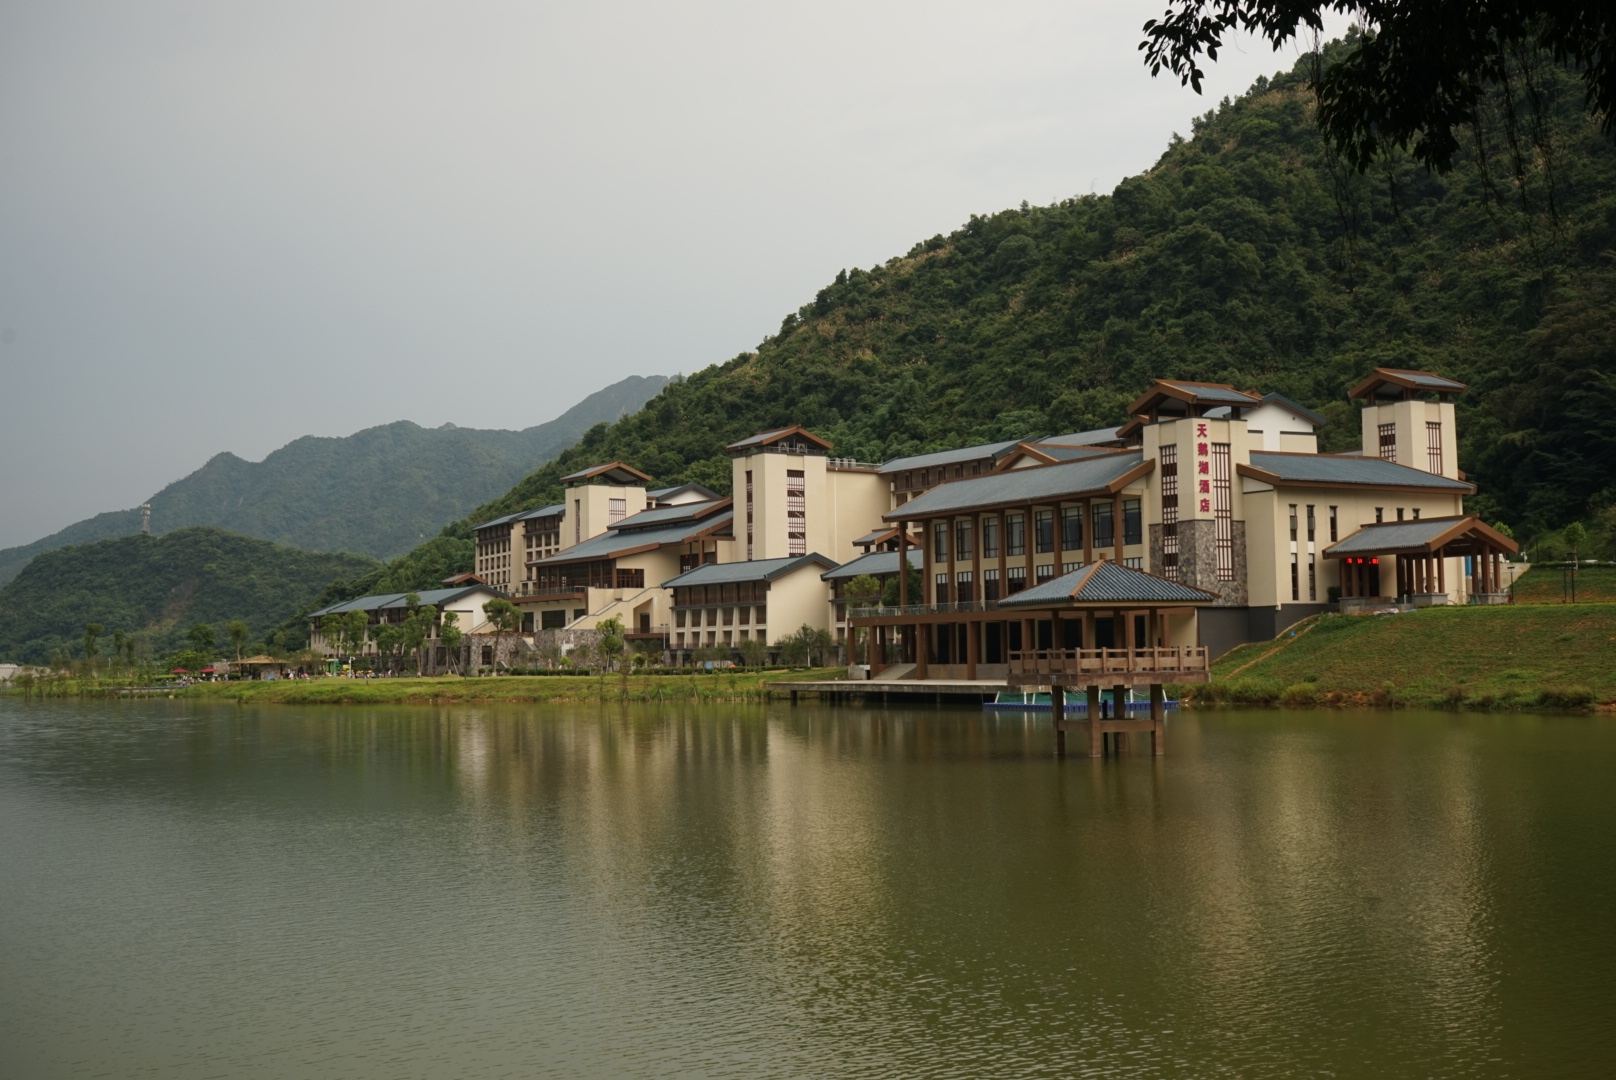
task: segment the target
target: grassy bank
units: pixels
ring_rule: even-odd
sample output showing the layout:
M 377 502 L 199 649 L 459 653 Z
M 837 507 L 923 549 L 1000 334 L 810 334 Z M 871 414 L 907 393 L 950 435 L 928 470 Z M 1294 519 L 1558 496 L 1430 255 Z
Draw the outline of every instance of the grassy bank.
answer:
M 1514 596 L 1517 604 L 1562 604 L 1566 596 L 1565 575 L 1560 566 L 1534 566 L 1530 571 L 1519 576 L 1514 585 Z M 1578 603 L 1616 603 L 1616 567 L 1578 567 L 1576 590 Z
M 770 695 L 762 683 L 840 677 L 846 668 L 813 671 L 745 671 L 682 675 L 630 675 L 529 677 L 348 679 L 338 678 L 212 683 L 204 683 L 173 691 L 175 697 L 232 701 L 243 703 L 336 704 L 636 701 L 675 701 L 764 700 Z
M 1616 703 L 1616 605 L 1520 605 L 1438 608 L 1385 616 L 1319 616 L 1298 627 L 1295 636 L 1242 646 L 1215 662 L 1211 685 L 1195 688 L 1190 700 L 1201 703 L 1369 705 L 1465 708 L 1585 708 Z

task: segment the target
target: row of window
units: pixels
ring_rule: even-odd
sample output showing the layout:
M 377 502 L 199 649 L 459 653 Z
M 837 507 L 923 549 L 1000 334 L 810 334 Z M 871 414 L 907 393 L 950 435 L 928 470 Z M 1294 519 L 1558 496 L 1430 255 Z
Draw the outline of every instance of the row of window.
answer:
M 975 520 L 962 519 L 952 522 L 935 522 L 933 528 L 932 559 L 936 562 L 969 561 L 975 558 Z M 1060 508 L 1060 548 L 1064 551 L 1079 551 L 1085 547 L 1085 514 L 1082 505 Z M 1092 547 L 1111 548 L 1116 541 L 1114 508 L 1111 503 L 1098 503 L 1091 506 Z M 1054 510 L 1040 510 L 1033 513 L 1033 550 L 1036 555 L 1055 551 L 1056 522 Z M 1024 513 L 1004 514 L 1003 544 L 1005 556 L 1026 555 L 1026 523 Z M 1123 543 L 1136 546 L 1143 542 L 1141 503 L 1139 499 L 1129 499 L 1122 502 Z M 994 515 L 981 518 L 981 557 L 988 559 L 1000 558 L 1001 529 L 999 516 Z
M 743 626 L 755 623 L 760 625 L 766 623 L 766 605 L 744 605 L 737 607 L 712 607 L 688 609 L 678 608 L 674 610 L 675 626 L 728 626 L 738 623 Z
M 744 642 L 750 639 L 748 630 L 742 629 L 737 632 L 730 630 L 719 631 L 707 630 L 705 636 L 705 642 L 701 631 L 683 632 L 675 631 L 672 645 L 673 649 L 699 648 L 704 644 L 709 647 L 714 647 L 719 645 L 732 646 L 738 642 Z M 767 643 L 766 630 L 760 627 L 755 632 L 755 640 Z

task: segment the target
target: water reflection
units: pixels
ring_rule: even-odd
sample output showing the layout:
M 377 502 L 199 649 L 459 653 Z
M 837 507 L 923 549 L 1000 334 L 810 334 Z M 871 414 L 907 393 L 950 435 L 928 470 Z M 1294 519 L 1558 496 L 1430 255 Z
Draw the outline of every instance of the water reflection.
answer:
M 1047 719 L 962 711 L 795 707 L 199 709 L 181 701 L 90 707 L 0 705 L 0 1050 L 0 1074 L 471 1075 L 1074 1075 L 1390 1076 L 1599 1075 L 1616 1052 L 1608 1032 L 1616 942 L 1608 775 L 1616 746 L 1607 722 L 1583 718 L 1220 714 L 1176 718 L 1168 757 L 1051 761 Z

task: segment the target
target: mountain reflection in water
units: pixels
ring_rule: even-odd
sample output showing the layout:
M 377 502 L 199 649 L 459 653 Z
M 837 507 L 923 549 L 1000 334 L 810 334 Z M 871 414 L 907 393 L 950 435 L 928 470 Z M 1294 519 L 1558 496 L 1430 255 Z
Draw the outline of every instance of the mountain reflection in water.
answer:
M 0 1076 L 961 1076 L 1603 1076 L 1616 1056 L 1616 917 L 1616 730 L 1607 718 L 1233 711 L 1173 717 L 1166 758 L 1051 759 L 1048 718 L 949 709 L 873 710 L 811 706 L 240 708 L 173 701 L 78 705 L 0 700 Z

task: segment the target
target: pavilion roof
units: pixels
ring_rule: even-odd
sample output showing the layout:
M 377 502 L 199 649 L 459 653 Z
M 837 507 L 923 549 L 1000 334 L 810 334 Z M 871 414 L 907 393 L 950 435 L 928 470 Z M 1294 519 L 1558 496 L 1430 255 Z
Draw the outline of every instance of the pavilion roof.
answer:
M 1208 604 L 1219 598 L 1213 593 L 1102 559 L 1088 566 L 1043 583 L 999 601 L 999 607 L 1035 607 L 1053 605 L 1145 604 L 1156 605 Z
M 1520 547 L 1517 543 L 1483 522 L 1477 514 L 1369 524 L 1324 550 L 1325 558 L 1342 558 L 1375 555 L 1430 555 L 1447 548 L 1449 554 L 1467 554 L 1475 550 L 1514 552 Z
M 1373 400 L 1384 388 L 1393 388 L 1408 392 L 1433 392 L 1445 395 L 1466 392 L 1467 385 L 1433 372 L 1405 369 L 1382 368 L 1376 367 L 1370 376 L 1349 391 L 1349 398 Z

